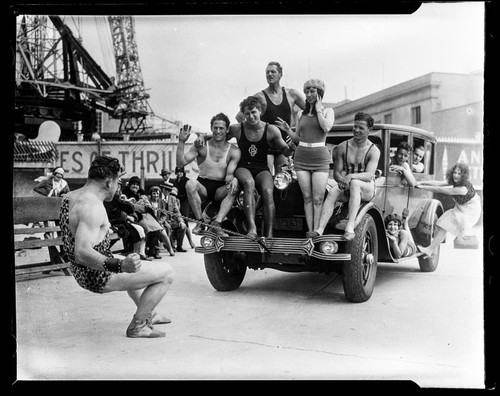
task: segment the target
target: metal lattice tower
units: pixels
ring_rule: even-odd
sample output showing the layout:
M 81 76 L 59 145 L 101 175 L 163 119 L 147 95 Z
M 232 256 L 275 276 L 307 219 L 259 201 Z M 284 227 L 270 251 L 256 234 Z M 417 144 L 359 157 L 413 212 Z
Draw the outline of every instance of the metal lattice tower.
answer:
M 84 133 L 90 134 L 95 128 L 95 108 L 111 111 L 106 104 L 111 81 L 81 44 L 81 40 L 76 37 L 59 16 L 23 15 L 16 20 L 16 90 L 15 105 L 17 118 L 15 130 L 31 137 L 36 135 L 39 125 L 46 120 L 57 120 L 65 136 L 69 137 L 75 133 L 74 122 L 81 122 Z
M 153 114 L 147 100 L 149 97 L 145 90 L 135 38 L 135 30 L 133 17 L 121 16 L 110 16 L 108 19 L 111 30 L 116 66 L 116 85 L 119 92 L 120 90 L 120 101 L 115 110 L 115 117 L 121 118 L 120 128 L 120 132 L 128 133 L 133 132 L 144 131 L 148 126 L 146 120 L 148 115 Z

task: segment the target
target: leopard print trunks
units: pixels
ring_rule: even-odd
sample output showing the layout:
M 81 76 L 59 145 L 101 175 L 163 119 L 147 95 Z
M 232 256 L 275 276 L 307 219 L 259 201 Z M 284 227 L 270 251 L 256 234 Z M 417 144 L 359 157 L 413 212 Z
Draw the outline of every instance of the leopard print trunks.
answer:
M 94 269 L 80 265 L 75 262 L 74 252 L 75 240 L 69 228 L 69 203 L 68 194 L 62 200 L 60 211 L 60 228 L 62 233 L 62 237 L 64 250 L 70 261 L 70 269 L 77 283 L 83 288 L 95 293 L 103 293 L 103 289 L 113 274 L 108 271 L 103 271 Z M 98 252 L 109 257 L 114 257 L 110 250 L 110 241 L 107 233 L 105 238 L 98 244 L 93 247 Z

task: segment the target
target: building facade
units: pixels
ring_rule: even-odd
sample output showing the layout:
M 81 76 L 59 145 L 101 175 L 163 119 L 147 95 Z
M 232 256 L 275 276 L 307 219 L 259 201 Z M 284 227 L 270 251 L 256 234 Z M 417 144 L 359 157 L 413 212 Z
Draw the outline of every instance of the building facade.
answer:
M 471 176 L 475 186 L 482 187 L 483 151 L 483 130 L 484 80 L 482 71 L 468 74 L 442 73 L 433 72 L 352 101 L 347 100 L 339 103 L 324 105 L 335 109 L 335 124 L 352 123 L 355 114 L 360 111 L 370 113 L 377 123 L 410 125 L 433 132 L 438 140 L 437 161 L 437 177 L 442 179 L 448 167 L 459 161 L 467 163 L 471 169 Z

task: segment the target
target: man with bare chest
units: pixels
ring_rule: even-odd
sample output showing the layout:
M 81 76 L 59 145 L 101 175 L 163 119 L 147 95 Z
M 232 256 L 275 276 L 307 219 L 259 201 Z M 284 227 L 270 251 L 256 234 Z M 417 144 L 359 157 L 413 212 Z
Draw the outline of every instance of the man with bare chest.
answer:
M 345 230 L 344 239 L 351 240 L 355 237 L 354 230 L 356 216 L 362 201 L 366 201 L 373 198 L 375 191 L 374 178 L 380 156 L 380 150 L 368 138 L 374 122 L 372 117 L 368 114 L 360 112 L 354 116 L 353 137 L 342 143 L 337 147 L 334 168 L 334 178 L 338 184 L 333 186 L 324 202 L 320 218 L 319 225 L 315 231 L 316 235 L 322 235 L 329 220 L 332 215 L 337 200 L 343 202 L 349 202 L 348 211 L 348 219 Z
M 259 100 L 261 107 L 261 115 L 260 120 L 270 124 L 277 125 L 276 121 L 280 118 L 285 121 L 290 126 L 295 126 L 295 116 L 298 109 L 303 110 L 305 106 L 305 100 L 301 93 L 297 90 L 281 86 L 280 81 L 283 75 L 283 71 L 279 62 L 269 62 L 265 70 L 268 87 L 254 95 Z M 282 165 L 286 164 L 286 157 L 279 151 L 274 149 L 270 149 L 268 158 L 269 168 L 275 171 L 271 173 L 279 172 Z M 236 116 L 236 120 L 241 123 L 244 119 L 244 115 L 240 110 Z M 287 142 L 289 137 L 285 130 L 280 129 L 283 140 Z
M 160 303 L 173 281 L 173 270 L 166 262 L 156 263 L 140 260 L 140 255 L 134 252 L 123 258 L 114 257 L 110 249 L 110 242 L 108 235 L 110 225 L 103 201 L 111 201 L 117 189 L 122 169 L 117 158 L 97 156 L 91 164 L 85 185 L 65 196 L 61 204 L 60 215 L 60 224 L 64 248 L 69 258 L 72 275 L 81 287 L 95 293 L 106 293 L 116 291 L 126 291 L 137 307 L 131 322 L 126 331 L 127 338 L 153 338 L 164 337 L 165 333 L 156 329 L 152 325 L 171 322 L 170 320 L 155 312 L 156 306 Z
M 211 224 L 218 228 L 231 208 L 238 192 L 238 180 L 233 176 L 241 154 L 239 148 L 227 141 L 226 136 L 229 125 L 229 119 L 225 114 L 220 113 L 211 118 L 211 124 L 212 138 L 202 145 L 193 144 L 185 154 L 185 143 L 189 137 L 191 128 L 184 125 L 179 134 L 179 141 L 176 153 L 176 162 L 178 167 L 183 167 L 196 159 L 200 174 L 196 180 L 189 179 L 186 183 L 186 190 L 189 203 L 195 217 L 199 221 L 192 232 L 198 234 L 205 229 L 202 219 L 202 203 L 213 201 L 221 203 L 219 212 Z M 219 228 L 218 234 L 225 236 Z

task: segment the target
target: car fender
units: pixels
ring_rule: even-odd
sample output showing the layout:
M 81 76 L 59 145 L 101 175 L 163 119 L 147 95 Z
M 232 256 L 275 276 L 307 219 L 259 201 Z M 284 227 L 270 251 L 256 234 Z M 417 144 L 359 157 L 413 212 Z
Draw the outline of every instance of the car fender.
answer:
M 431 199 L 426 199 L 419 202 L 419 203 L 408 219 L 408 223 L 409 227 L 412 231 L 415 242 L 424 246 L 428 246 L 432 240 L 434 232 L 436 220 L 442 215 L 444 211 L 442 203 L 438 200 L 433 198 Z
M 394 260 L 391 254 L 388 240 L 386 236 L 384 221 L 382 213 L 376 204 L 372 202 L 366 202 L 362 203 L 357 215 L 355 223 L 355 228 L 356 228 L 365 215 L 368 214 L 374 219 L 377 228 L 378 238 L 378 249 L 379 261 L 394 261 Z

